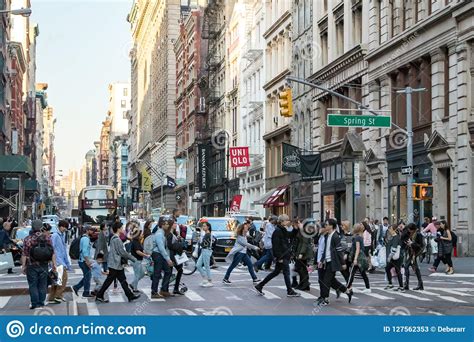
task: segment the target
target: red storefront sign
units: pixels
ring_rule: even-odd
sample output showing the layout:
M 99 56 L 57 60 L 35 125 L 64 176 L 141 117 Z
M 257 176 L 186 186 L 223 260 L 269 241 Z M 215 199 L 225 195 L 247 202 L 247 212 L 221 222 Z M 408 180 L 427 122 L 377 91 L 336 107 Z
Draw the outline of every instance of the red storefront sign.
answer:
M 242 198 L 242 195 L 234 195 L 230 206 L 230 210 L 234 212 L 239 212 L 240 210 L 240 206 Z
M 246 167 L 250 166 L 249 148 L 247 147 L 230 147 L 230 155 L 231 167 Z

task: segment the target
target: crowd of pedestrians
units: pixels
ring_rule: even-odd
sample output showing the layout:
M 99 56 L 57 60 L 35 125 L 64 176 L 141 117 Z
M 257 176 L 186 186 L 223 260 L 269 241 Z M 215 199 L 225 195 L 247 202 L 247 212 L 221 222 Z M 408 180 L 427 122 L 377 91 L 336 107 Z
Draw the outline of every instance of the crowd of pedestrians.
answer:
M 452 254 L 457 238 L 445 220 L 426 220 L 421 229 L 416 224 L 390 224 L 386 216 L 381 223 L 367 219 L 352 226 L 348 221 L 337 222 L 334 218 L 321 223 L 312 223 L 317 227 L 313 234 L 308 234 L 301 220 L 281 215 L 268 217 L 258 231 L 250 219 L 237 226 L 235 244 L 225 260 L 230 264 L 222 280 L 225 285 L 232 285 L 231 276 L 234 269 L 242 266 L 247 268 L 257 294 L 265 296 L 264 287 L 282 273 L 288 297 L 299 297 L 302 291 L 308 291 L 318 285 L 320 294 L 317 305 L 329 305 L 331 288 L 338 299 L 343 293 L 351 303 L 353 296 L 353 284 L 355 276 L 358 272 L 366 285 L 361 293 L 371 293 L 370 274 L 376 267 L 384 271 L 387 283 L 385 289 L 404 292 L 410 290 L 410 275 L 414 272 L 417 282 L 414 291 L 425 290 L 419 264 L 419 257 L 426 252 L 427 235 L 431 234 L 436 245 L 436 257 L 430 271 L 436 272 L 441 262 L 446 264 L 447 275 L 454 273 Z M 67 236 L 71 231 L 71 222 L 59 221 L 57 232 L 51 233 L 51 227 L 39 220 L 32 221 L 30 234 L 23 240 L 22 269 L 27 277 L 32 309 L 44 306 L 46 301 L 50 304 L 58 304 L 65 301 L 64 293 L 68 285 L 68 273 L 72 270 L 71 259 L 76 260 L 82 273 L 82 279 L 71 287 L 75 294 L 102 302 L 107 303 L 106 292 L 113 283 L 116 288 L 119 282 L 128 300 L 132 301 L 140 297 L 139 283 L 147 274 L 151 279 L 151 298 L 165 298 L 185 294 L 181 290 L 186 244 L 186 227 L 178 226 L 176 219 L 180 212 L 174 211 L 173 215 L 162 216 L 156 225 L 151 221 L 147 221 L 142 230 L 137 222 L 131 222 L 124 226 L 118 219 L 108 225 L 102 224 L 98 232 L 86 224 L 68 246 Z M 199 242 L 193 252 L 198 272 L 202 278 L 201 287 L 210 287 L 214 285 L 212 273 L 212 256 L 215 243 L 211 225 L 205 221 L 200 227 Z M 0 231 L 0 247 L 4 252 L 13 241 L 10 234 L 12 221 L 3 222 Z M 129 285 L 125 272 L 127 265 L 133 268 L 133 279 Z M 311 284 L 309 274 L 315 270 L 318 276 L 318 284 Z M 257 273 L 264 269 L 269 271 L 263 279 L 258 278 Z M 173 272 L 174 285 L 170 291 Z M 392 281 L 396 277 L 396 287 Z

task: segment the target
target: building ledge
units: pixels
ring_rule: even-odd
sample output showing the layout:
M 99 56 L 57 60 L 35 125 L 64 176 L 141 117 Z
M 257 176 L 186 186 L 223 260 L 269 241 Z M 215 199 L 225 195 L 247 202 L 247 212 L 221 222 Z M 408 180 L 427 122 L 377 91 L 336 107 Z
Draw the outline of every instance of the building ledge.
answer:
M 21 176 L 31 177 L 33 174 L 33 166 L 31 160 L 27 156 L 17 155 L 4 155 L 0 157 L 0 176 L 18 176 L 23 175 Z
M 264 140 L 268 140 L 274 137 L 282 134 L 286 132 L 287 131 L 291 130 L 291 128 L 289 124 L 284 125 L 270 132 L 266 133 L 263 137 Z

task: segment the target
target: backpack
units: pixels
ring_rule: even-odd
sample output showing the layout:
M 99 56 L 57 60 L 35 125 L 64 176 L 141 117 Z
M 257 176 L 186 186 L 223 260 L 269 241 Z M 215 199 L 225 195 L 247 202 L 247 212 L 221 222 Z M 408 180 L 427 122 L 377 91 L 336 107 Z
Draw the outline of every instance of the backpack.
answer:
M 80 242 L 82 238 L 82 236 L 75 238 L 71 243 L 69 251 L 69 255 L 72 260 L 78 260 L 80 257 Z
M 143 249 L 144 253 L 148 255 L 151 255 L 153 251 L 153 250 L 156 246 L 155 235 L 153 234 L 149 236 L 144 240 Z
M 37 244 L 33 246 L 30 252 L 30 256 L 34 261 L 41 262 L 47 262 L 51 261 L 54 254 L 54 250 L 53 248 L 48 242 L 44 236 L 40 236 L 37 241 Z
M 457 244 L 458 238 L 456 234 L 452 231 L 451 232 L 451 239 L 453 240 L 451 240 L 453 248 L 455 248 Z

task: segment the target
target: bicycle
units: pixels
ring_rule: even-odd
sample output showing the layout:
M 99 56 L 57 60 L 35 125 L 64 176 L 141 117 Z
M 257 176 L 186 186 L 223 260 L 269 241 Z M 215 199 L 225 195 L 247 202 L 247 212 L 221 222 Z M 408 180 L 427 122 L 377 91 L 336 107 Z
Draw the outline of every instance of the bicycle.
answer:
M 434 237 L 430 234 L 426 234 L 424 235 L 425 243 L 425 248 L 421 255 L 419 256 L 420 262 L 421 264 L 426 257 L 426 260 L 429 265 L 431 261 L 431 257 L 433 253 L 432 248 L 431 241 L 433 238 Z

